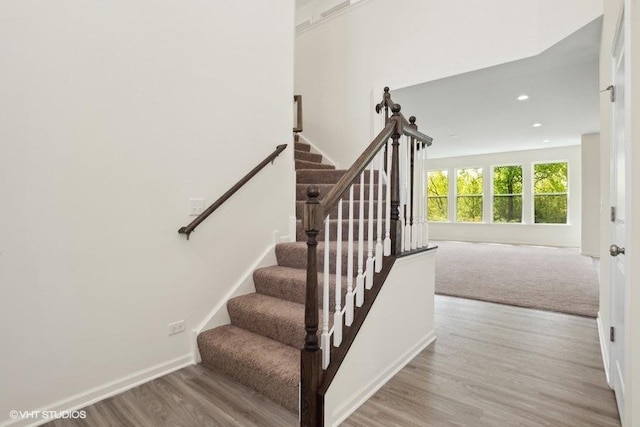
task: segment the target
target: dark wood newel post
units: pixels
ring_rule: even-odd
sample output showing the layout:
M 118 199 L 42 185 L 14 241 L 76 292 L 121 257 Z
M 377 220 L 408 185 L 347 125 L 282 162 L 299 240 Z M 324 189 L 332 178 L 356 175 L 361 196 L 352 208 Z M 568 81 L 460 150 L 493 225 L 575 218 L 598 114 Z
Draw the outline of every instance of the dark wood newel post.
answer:
M 317 250 L 317 237 L 322 222 L 321 215 L 321 206 L 318 201 L 319 191 L 315 185 L 307 186 L 307 198 L 303 218 L 303 223 L 307 238 L 308 255 L 307 260 L 306 294 L 305 303 L 305 338 L 304 347 L 301 352 L 301 391 L 300 414 L 300 426 L 307 427 L 322 426 L 323 409 L 317 393 L 321 378 L 321 354 L 319 346 L 317 333 L 318 327 L 318 281 L 316 248 Z
M 399 255 L 402 251 L 401 245 L 402 239 L 402 226 L 399 215 L 400 195 L 399 154 L 399 141 L 403 131 L 402 117 L 400 116 L 401 106 L 396 103 L 392 108 L 392 117 L 389 119 L 395 121 L 396 126 L 394 132 L 391 136 L 392 140 L 392 162 L 391 185 L 391 225 L 390 229 L 391 249 L 393 255 Z

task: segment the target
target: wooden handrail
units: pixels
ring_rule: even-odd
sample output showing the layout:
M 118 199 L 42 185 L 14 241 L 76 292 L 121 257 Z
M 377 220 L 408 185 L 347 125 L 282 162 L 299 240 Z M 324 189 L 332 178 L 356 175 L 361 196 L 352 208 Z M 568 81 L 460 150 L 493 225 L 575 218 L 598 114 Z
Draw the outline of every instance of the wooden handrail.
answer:
M 201 223 L 218 208 L 262 169 L 269 163 L 274 161 L 274 160 L 280 153 L 286 149 L 287 144 L 277 145 L 275 150 L 254 168 L 218 199 L 188 225 L 181 228 L 177 231 L 181 234 L 185 234 L 188 241 L 190 236 L 190 235 L 200 223 Z
M 344 193 L 359 175 L 367 166 L 392 135 L 396 126 L 395 121 L 390 121 L 347 171 L 332 188 L 322 201 L 322 213 L 321 218 L 324 218 L 329 211 L 336 205 Z
M 402 120 L 403 134 L 411 137 L 427 145 L 427 146 L 431 146 L 434 139 L 417 130 L 406 118 L 401 112 L 400 116 Z M 383 100 L 378 104 L 376 106 L 376 112 L 379 113 L 381 112 L 382 108 L 388 109 L 392 109 L 396 105 L 391 98 L 389 91 L 389 87 L 385 87 L 384 90 Z M 387 112 L 387 118 L 388 116 L 388 110 Z
M 303 123 L 302 100 L 302 96 L 300 95 L 294 95 L 293 99 L 296 104 L 296 125 L 293 129 L 293 132 L 297 134 L 303 131 Z

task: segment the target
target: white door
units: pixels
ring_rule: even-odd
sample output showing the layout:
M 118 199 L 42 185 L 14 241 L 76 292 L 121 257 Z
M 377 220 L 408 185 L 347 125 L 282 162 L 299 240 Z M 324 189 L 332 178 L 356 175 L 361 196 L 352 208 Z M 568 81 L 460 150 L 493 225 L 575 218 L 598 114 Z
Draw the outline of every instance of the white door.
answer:
M 612 329 L 611 338 L 611 364 L 610 369 L 612 385 L 615 392 L 620 415 L 624 418 L 625 400 L 625 378 L 627 378 L 626 357 L 627 351 L 626 334 L 627 288 L 625 272 L 626 258 L 624 253 L 625 243 L 626 193 L 626 178 L 627 140 L 625 136 L 625 59 L 624 20 L 621 19 L 614 45 L 613 58 L 613 105 L 611 155 L 611 200 L 612 212 L 610 252 L 612 257 L 611 262 L 612 309 L 611 322 Z

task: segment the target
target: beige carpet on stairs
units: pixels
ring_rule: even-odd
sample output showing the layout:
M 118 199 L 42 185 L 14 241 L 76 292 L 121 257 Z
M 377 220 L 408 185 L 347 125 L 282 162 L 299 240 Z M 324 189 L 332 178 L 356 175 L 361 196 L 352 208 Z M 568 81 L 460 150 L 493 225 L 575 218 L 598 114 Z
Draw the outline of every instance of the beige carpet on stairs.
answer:
M 590 317 L 597 317 L 599 301 L 598 281 L 592 258 L 580 254 L 578 249 L 460 242 L 439 241 L 433 243 L 439 246 L 438 254 L 436 258 L 436 293 L 440 294 L 512 305 Z

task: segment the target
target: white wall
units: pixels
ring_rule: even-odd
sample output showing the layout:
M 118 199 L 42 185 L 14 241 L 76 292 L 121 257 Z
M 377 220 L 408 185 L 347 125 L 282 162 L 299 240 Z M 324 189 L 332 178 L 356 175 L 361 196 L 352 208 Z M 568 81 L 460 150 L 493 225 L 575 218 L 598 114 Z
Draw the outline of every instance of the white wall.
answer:
M 168 337 L 167 324 L 184 318 L 187 332 L 201 322 L 229 288 L 273 240 L 274 230 L 286 231 L 294 208 L 292 151 L 289 147 L 278 159 L 206 221 L 188 241 L 176 231 L 193 218 L 187 216 L 188 198 L 203 197 L 211 203 L 276 147 L 291 140 L 293 77 L 293 1 L 265 2 L 259 0 L 178 2 L 141 0 L 109 2 L 10 0 L 0 2 L 0 276 L 3 291 L 0 300 L 0 425 L 10 410 L 67 409 L 192 361 L 193 351 L 189 332 Z
M 580 247 L 581 221 L 581 164 L 580 145 L 540 150 L 532 150 L 450 158 L 432 159 L 428 160 L 428 170 L 449 170 L 449 222 L 429 222 L 430 238 L 434 240 L 449 240 L 504 243 L 572 247 Z M 535 224 L 533 218 L 532 184 L 533 162 L 567 161 L 569 175 L 568 224 Z M 490 223 L 492 216 L 492 207 L 489 195 L 492 194 L 490 177 L 493 166 L 510 165 L 521 164 L 523 168 L 523 224 L 501 223 Z M 482 167 L 484 188 L 483 223 L 455 223 L 455 212 L 453 206 L 453 198 L 455 183 L 455 168 Z
M 432 250 L 421 254 L 398 258 L 358 334 L 325 396 L 325 426 L 337 426 L 361 405 L 421 351 L 435 340 L 434 294 L 435 280 L 435 263 L 436 251 Z
M 305 98 L 305 136 L 343 166 L 351 164 L 373 137 L 373 105 L 381 100 L 383 86 L 401 88 L 536 55 L 602 14 L 602 0 L 493 0 L 490 8 L 483 2 L 471 0 L 444 1 L 428 0 L 368 0 L 333 18 L 327 19 L 296 36 L 295 90 Z
M 600 257 L 600 243 L 600 133 L 582 135 L 581 142 L 581 164 L 582 174 L 581 178 L 582 194 L 581 219 L 581 253 L 589 256 Z

